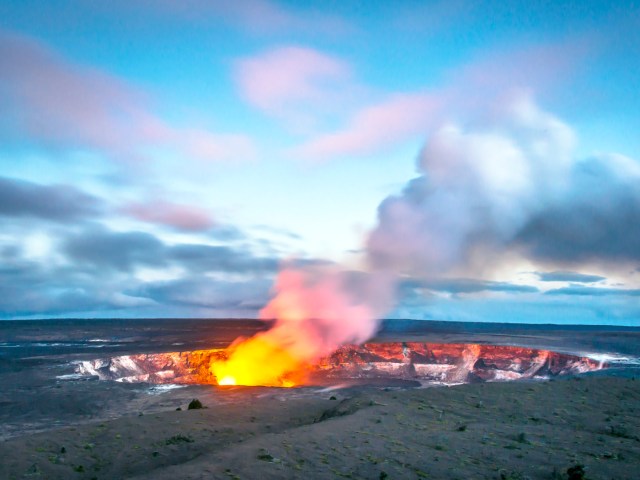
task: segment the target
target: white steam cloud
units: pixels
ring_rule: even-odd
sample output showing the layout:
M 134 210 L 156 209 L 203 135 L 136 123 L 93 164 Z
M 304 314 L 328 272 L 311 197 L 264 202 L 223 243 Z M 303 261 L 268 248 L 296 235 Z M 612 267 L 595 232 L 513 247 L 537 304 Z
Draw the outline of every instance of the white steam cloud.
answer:
M 280 273 L 275 296 L 262 312 L 263 317 L 277 319 L 273 328 L 236 347 L 227 364 L 217 369 L 219 373 L 244 371 L 242 365 L 271 363 L 270 370 L 262 369 L 260 379 L 246 378 L 247 384 L 281 384 L 292 367 L 312 362 L 343 344 L 364 342 L 376 333 L 380 317 L 390 310 L 397 280 L 411 278 L 425 280 L 490 268 L 504 253 L 515 252 L 531 259 L 567 264 L 597 257 L 604 262 L 640 260 L 640 166 L 634 161 L 618 155 L 602 156 L 581 161 L 575 159 L 575 138 L 572 129 L 552 115 L 543 111 L 527 96 L 513 97 L 485 115 L 479 123 L 465 129 L 450 123 L 434 131 L 419 156 L 418 167 L 420 176 L 410 181 L 401 194 L 384 199 L 379 208 L 379 222 L 368 238 L 366 250 L 371 272 L 358 274 L 314 266 L 286 268 Z
M 386 198 L 379 207 L 379 224 L 369 237 L 368 250 L 373 267 L 421 277 L 444 275 L 451 271 L 468 271 L 485 259 L 488 263 L 509 249 L 520 249 L 525 256 L 535 256 L 540 242 L 555 242 L 558 248 L 571 249 L 571 235 L 560 238 L 568 219 L 576 216 L 584 221 L 579 234 L 584 239 L 612 235 L 631 218 L 640 219 L 640 196 L 622 200 L 615 192 L 632 191 L 640 192 L 640 168 L 637 163 L 620 156 L 610 156 L 582 161 L 575 160 L 575 137 L 570 127 L 537 107 L 528 96 L 515 97 L 489 116 L 477 128 L 464 129 L 452 124 L 443 126 L 433 134 L 419 156 L 418 168 L 421 175 L 407 184 L 402 194 Z M 606 201 L 611 207 L 597 215 L 600 199 L 590 204 L 578 201 L 589 197 L 584 170 L 586 165 L 599 169 L 599 189 L 608 193 Z M 558 235 L 536 230 L 534 222 L 550 221 L 550 212 L 560 212 L 555 219 Z M 593 254 L 606 256 L 609 250 L 602 244 Z M 604 220 L 613 231 L 602 233 Z M 637 231 L 635 241 L 640 241 Z
M 557 195 L 559 178 L 565 177 L 571 163 L 570 153 L 574 140 L 570 130 L 554 118 L 542 112 L 528 98 L 520 98 L 486 125 L 471 131 L 464 131 L 456 125 L 446 125 L 435 132 L 420 154 L 418 167 L 422 175 L 408 183 L 402 195 L 386 199 L 379 208 L 379 224 L 369 238 L 368 249 L 375 266 L 406 272 L 434 275 L 466 262 L 477 243 L 501 245 L 514 236 L 532 214 L 541 209 L 544 203 L 539 194 L 544 189 L 548 195 Z

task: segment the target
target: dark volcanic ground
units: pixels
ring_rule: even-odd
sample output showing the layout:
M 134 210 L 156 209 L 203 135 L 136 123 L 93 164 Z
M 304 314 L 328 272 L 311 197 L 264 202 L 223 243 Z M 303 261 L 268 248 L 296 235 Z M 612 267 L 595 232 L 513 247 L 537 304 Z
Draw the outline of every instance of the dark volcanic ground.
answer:
M 249 336 L 269 325 L 254 321 L 175 320 L 99 320 L 0 322 L 0 479 L 40 478 L 55 479 L 109 479 L 312 478 L 559 479 L 568 480 L 567 470 L 583 464 L 589 479 L 635 479 L 640 465 L 640 380 L 640 330 L 635 328 L 538 326 L 398 321 L 388 321 L 374 342 L 422 342 L 450 344 L 511 345 L 610 360 L 609 368 L 575 377 L 565 376 L 546 382 L 522 381 L 424 389 L 410 388 L 387 378 L 377 383 L 291 388 L 180 386 L 100 381 L 97 377 L 76 375 L 79 362 L 127 355 L 223 348 L 239 336 Z M 199 398 L 207 409 L 185 410 L 192 398 Z
M 76 377 L 74 362 L 137 353 L 153 353 L 225 347 L 239 336 L 249 336 L 269 325 L 259 321 L 175 319 L 149 320 L 0 321 L 0 438 L 14 437 L 30 432 L 118 417 L 139 412 L 158 412 L 176 408 L 194 397 L 204 398 L 210 405 L 222 401 L 218 390 L 209 386 L 194 385 L 170 390 L 165 386 L 92 380 L 88 377 Z M 623 358 L 598 374 L 630 376 L 637 376 L 639 366 L 636 360 L 640 355 L 640 330 L 635 328 L 544 326 L 402 321 L 385 321 L 383 330 L 374 341 L 419 341 L 437 343 L 467 343 L 509 345 L 546 349 L 579 355 L 596 354 Z M 261 394 L 290 398 L 316 395 L 318 388 L 308 387 L 285 392 L 264 388 Z

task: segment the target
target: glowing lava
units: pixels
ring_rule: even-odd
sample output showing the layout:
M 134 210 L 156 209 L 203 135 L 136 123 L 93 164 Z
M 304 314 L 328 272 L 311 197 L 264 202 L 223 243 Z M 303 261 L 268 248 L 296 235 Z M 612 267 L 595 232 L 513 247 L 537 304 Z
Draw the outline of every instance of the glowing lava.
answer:
M 234 377 L 228 376 L 223 378 L 218 381 L 218 385 L 223 386 L 227 386 L 236 385 L 237 383 Z
M 379 300 L 385 296 L 377 293 L 377 285 L 370 284 L 336 269 L 318 266 L 303 269 L 287 268 L 280 272 L 276 285 L 276 295 L 261 312 L 261 319 L 276 319 L 272 328 L 253 337 L 235 342 L 225 352 L 225 357 L 211 362 L 210 373 L 220 382 L 232 377 L 237 385 L 290 387 L 305 383 L 310 367 L 322 357 L 329 355 L 342 345 L 353 343 L 363 343 L 374 335 L 378 324 L 376 312 L 385 310 L 372 305 L 387 303 Z M 371 301 L 371 297 L 375 297 L 377 301 Z
M 210 371 L 218 380 L 219 385 L 271 386 L 286 387 L 292 387 L 303 381 L 305 367 L 289 351 L 271 340 L 268 335 L 260 334 L 246 340 L 241 340 L 231 345 L 227 350 L 227 359 L 211 362 Z

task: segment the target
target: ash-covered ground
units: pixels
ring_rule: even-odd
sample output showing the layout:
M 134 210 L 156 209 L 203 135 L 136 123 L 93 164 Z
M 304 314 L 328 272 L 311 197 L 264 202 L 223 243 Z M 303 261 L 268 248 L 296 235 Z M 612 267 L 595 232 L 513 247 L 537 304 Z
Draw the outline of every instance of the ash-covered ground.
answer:
M 207 386 L 190 385 L 184 388 L 173 388 L 172 382 L 156 382 L 164 385 L 130 382 L 101 382 L 95 376 L 78 374 L 78 365 L 96 360 L 139 354 L 151 354 L 224 348 L 239 336 L 247 337 L 268 327 L 269 323 L 247 320 L 170 319 L 144 319 L 140 320 L 61 320 L 0 322 L 0 439 L 28 432 L 124 415 L 141 411 L 159 411 L 180 405 L 193 396 L 206 396 L 215 401 L 216 391 Z M 424 342 L 446 344 L 506 345 L 546 350 L 608 361 L 608 369 L 597 374 L 635 376 L 640 354 L 640 328 L 612 327 L 493 324 L 388 320 L 373 342 Z M 415 382 L 399 382 L 390 377 L 386 381 L 362 382 L 379 386 L 415 386 Z M 287 396 L 303 395 L 306 391 L 280 392 L 276 389 L 263 389 Z M 345 382 L 333 382 L 344 386 Z
M 549 453 L 557 440 L 601 442 L 592 453 L 563 451 L 556 463 L 561 473 L 576 462 L 609 461 L 619 473 L 638 463 L 640 436 L 632 419 L 640 399 L 634 378 L 640 376 L 640 330 L 635 328 L 396 321 L 387 321 L 371 347 L 339 354 L 337 371 L 348 370 L 351 382 L 337 374 L 316 384 L 293 389 L 233 387 L 226 388 L 169 381 L 147 383 L 144 377 L 131 382 L 105 380 L 78 367 L 125 358 L 157 359 L 159 354 L 224 348 L 239 336 L 249 336 L 269 326 L 261 322 L 230 320 L 92 320 L 0 322 L 0 438 L 4 439 L 0 454 L 16 453 L 0 467 L 0 478 L 21 478 L 26 474 L 43 478 L 68 478 L 72 471 L 76 478 L 163 478 L 251 478 L 250 469 L 268 467 L 267 478 L 334 478 L 338 473 L 358 478 L 377 478 L 384 473 L 405 478 L 457 478 L 440 462 L 465 450 L 466 473 L 482 478 L 501 478 L 499 468 L 511 472 L 525 471 L 528 459 Z M 465 385 L 424 390 L 413 388 L 423 383 L 406 379 L 407 371 L 447 372 L 459 381 L 463 360 L 468 363 L 471 350 L 478 380 L 494 380 L 497 374 L 526 379 L 514 383 Z M 398 367 L 405 378 L 369 374 L 355 382 L 348 363 L 339 363 L 346 358 L 382 364 L 386 373 Z M 550 364 L 563 370 L 558 378 L 583 378 L 585 383 L 531 381 L 519 373 L 535 370 L 548 377 Z M 294 462 L 289 444 L 315 438 L 315 447 L 299 451 Z M 514 373 L 506 356 L 512 351 L 525 356 L 521 371 Z M 204 413 L 182 412 L 193 397 L 209 408 Z M 122 455 L 122 436 L 129 436 L 137 450 Z M 419 455 L 421 437 L 433 443 L 424 459 Z M 606 365 L 604 369 L 571 370 L 567 366 Z M 461 440 L 478 444 L 476 450 L 450 444 Z M 490 450 L 500 464 L 478 460 Z M 342 455 L 359 453 L 352 466 Z M 546 469 L 530 478 L 548 478 Z M 512 350 L 490 346 L 495 345 L 519 347 Z M 205 464 L 194 468 L 195 457 Z M 412 421 L 426 414 L 424 423 Z M 277 436 L 278 446 L 269 447 Z M 459 406 L 451 413 L 449 404 Z

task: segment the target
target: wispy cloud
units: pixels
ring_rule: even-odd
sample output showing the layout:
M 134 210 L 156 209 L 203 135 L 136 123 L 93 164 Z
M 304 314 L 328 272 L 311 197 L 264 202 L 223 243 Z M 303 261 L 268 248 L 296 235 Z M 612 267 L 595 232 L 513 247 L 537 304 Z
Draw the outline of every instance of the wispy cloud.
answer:
M 539 93 L 555 89 L 576 70 L 584 54 L 584 43 L 576 42 L 562 45 L 543 44 L 504 51 L 488 57 L 481 57 L 449 71 L 446 84 L 427 86 L 418 91 L 389 93 L 385 95 L 378 92 L 377 98 L 354 106 L 341 126 L 312 136 L 291 150 L 293 157 L 316 161 L 367 156 L 387 150 L 412 139 L 427 137 L 434 129 L 448 121 L 475 122 L 487 122 L 502 112 L 491 111 L 495 106 L 509 103 L 504 98 L 517 92 L 534 90 Z M 372 97 L 373 88 L 360 87 L 362 91 L 368 91 L 368 97 Z
M 577 272 L 567 271 L 555 271 L 551 272 L 537 272 L 536 274 L 541 281 L 546 282 L 565 282 L 588 283 L 594 283 L 606 280 L 606 277 L 595 275 L 585 274 Z
M 423 93 L 413 94 L 395 94 L 377 104 L 368 106 L 357 112 L 343 129 L 327 134 L 322 134 L 293 149 L 291 153 L 294 157 L 317 161 L 327 160 L 342 157 L 369 155 L 383 151 L 390 146 L 416 136 L 423 137 L 434 118 L 434 114 L 439 107 L 440 101 L 434 96 Z
M 298 123 L 312 124 L 318 116 L 331 111 L 342 100 L 347 98 L 345 91 L 351 88 L 351 68 L 345 61 L 314 49 L 298 46 L 283 46 L 263 52 L 255 56 L 238 60 L 235 67 L 235 78 L 241 95 L 249 104 L 294 126 L 299 127 Z
M 142 222 L 167 226 L 179 230 L 196 232 L 210 230 L 215 224 L 214 219 L 206 210 L 196 206 L 189 205 L 170 202 L 163 200 L 156 200 L 147 202 L 134 202 L 121 207 L 120 211 Z
M 99 225 L 92 225 L 77 233 L 71 233 L 62 238 L 60 251 L 70 259 L 79 268 L 98 268 L 108 271 L 134 272 L 138 267 L 160 268 L 177 267 L 186 271 L 237 274 L 274 273 L 278 266 L 278 258 L 256 256 L 247 248 L 239 249 L 224 245 L 212 245 L 197 243 L 188 243 L 168 244 L 150 233 L 139 231 L 116 232 Z
M 3 116 L 11 120 L 0 123 L 0 137 L 10 142 L 25 139 L 53 149 L 88 149 L 98 151 L 115 160 L 131 162 L 147 159 L 149 150 L 160 146 L 176 150 L 187 158 L 197 158 L 209 161 L 237 161 L 255 157 L 256 150 L 251 139 L 243 135 L 211 132 L 204 129 L 175 127 L 152 112 L 149 106 L 152 101 L 144 92 L 113 76 L 93 68 L 72 64 L 44 45 L 34 39 L 6 32 L 0 31 L 0 100 L 4 108 Z
M 640 260 L 640 250 L 637 243 L 640 238 L 640 165 L 634 160 L 618 155 L 602 155 L 576 162 L 567 177 L 567 185 L 562 197 L 548 203 L 531 217 L 514 240 L 515 247 L 526 249 L 533 259 L 564 265 L 573 265 L 590 262 L 635 262 Z
M 483 292 L 522 293 L 534 293 L 540 291 L 536 287 L 528 285 L 517 284 L 508 282 L 498 282 L 479 279 L 463 278 L 452 278 L 448 279 L 410 280 L 405 281 L 400 288 L 416 288 L 425 289 L 436 292 L 444 292 L 454 294 L 463 294 Z
M 43 185 L 18 179 L 0 177 L 0 217 L 29 217 L 59 222 L 72 222 L 87 219 L 93 219 L 102 214 L 105 206 L 101 200 L 82 191 L 71 185 Z
M 545 295 L 563 295 L 592 296 L 600 297 L 605 296 L 640 296 L 640 289 L 603 288 L 580 286 L 574 286 L 570 287 L 567 287 L 545 291 Z
M 507 253 L 543 264 L 563 266 L 580 265 L 590 262 L 601 264 L 622 264 L 639 259 L 640 217 L 640 168 L 634 160 L 618 155 L 603 155 L 583 160 L 575 159 L 575 135 L 568 125 L 538 107 L 531 96 L 506 98 L 483 123 L 472 124 L 465 129 L 453 124 L 446 124 L 430 136 L 417 161 L 421 176 L 409 182 L 401 194 L 389 197 L 379 206 L 379 224 L 369 237 L 368 252 L 375 265 L 381 268 L 427 276 L 449 272 L 464 272 L 469 275 L 494 268 Z
M 201 307 L 218 310 L 223 309 L 238 312 L 245 312 L 245 315 L 256 316 L 259 309 L 263 307 L 269 297 L 270 288 L 272 283 L 270 279 L 252 279 L 240 281 L 213 279 L 209 277 L 195 275 L 175 280 L 148 283 L 127 291 L 128 295 L 151 300 L 161 305 L 175 305 L 185 307 Z

